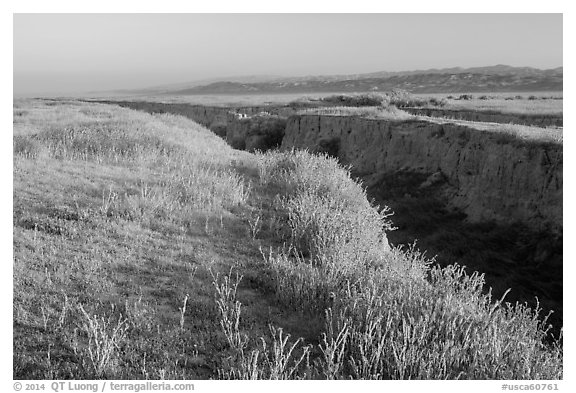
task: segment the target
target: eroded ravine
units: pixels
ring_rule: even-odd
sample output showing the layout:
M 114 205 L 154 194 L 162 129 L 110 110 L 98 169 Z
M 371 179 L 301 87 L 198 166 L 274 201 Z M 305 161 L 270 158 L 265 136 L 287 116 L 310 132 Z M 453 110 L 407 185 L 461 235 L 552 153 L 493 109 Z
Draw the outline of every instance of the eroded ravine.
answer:
M 121 105 L 150 112 L 168 112 L 186 116 L 208 127 L 235 146 L 241 140 L 241 147 L 252 151 L 259 141 L 250 134 L 249 124 L 236 114 L 241 113 L 249 117 L 264 111 L 274 115 L 288 116 L 281 149 L 305 149 L 327 153 L 337 158 L 365 183 L 369 197 L 379 204 L 390 206 L 395 213 L 393 221 L 399 229 L 388 236 L 393 244 L 410 244 L 418 239 L 418 247 L 427 251 L 430 256 L 437 255 L 437 262 L 443 265 L 456 262 L 486 274 L 487 285 L 493 287 L 494 296 L 500 296 L 509 288 L 513 288 L 506 300 L 535 303 L 536 296 L 545 311 L 554 310 L 552 321 L 556 328 L 562 324 L 562 237 L 563 147 L 561 142 L 519 138 L 506 132 L 483 131 L 466 126 L 463 122 L 424 120 L 395 121 L 346 116 L 298 115 L 289 107 L 259 107 L 239 108 L 177 104 L 135 103 L 125 102 Z

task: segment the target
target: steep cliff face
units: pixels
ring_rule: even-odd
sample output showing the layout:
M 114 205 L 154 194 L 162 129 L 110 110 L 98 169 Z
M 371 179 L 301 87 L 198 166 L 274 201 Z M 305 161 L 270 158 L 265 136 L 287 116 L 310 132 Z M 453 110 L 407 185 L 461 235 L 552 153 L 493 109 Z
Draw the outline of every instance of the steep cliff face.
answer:
M 446 179 L 452 190 L 448 196 L 450 204 L 467 214 L 469 222 L 492 220 L 510 223 L 517 221 L 536 229 L 562 230 L 562 177 L 563 163 L 562 144 L 556 144 L 519 141 L 509 135 L 493 132 L 474 130 L 461 125 L 432 123 L 418 120 L 401 122 L 350 117 L 303 115 L 289 118 L 282 145 L 282 149 L 305 148 L 318 151 L 325 151 L 338 156 L 343 163 L 352 165 L 353 171 L 362 177 L 398 171 L 409 171 L 440 175 Z

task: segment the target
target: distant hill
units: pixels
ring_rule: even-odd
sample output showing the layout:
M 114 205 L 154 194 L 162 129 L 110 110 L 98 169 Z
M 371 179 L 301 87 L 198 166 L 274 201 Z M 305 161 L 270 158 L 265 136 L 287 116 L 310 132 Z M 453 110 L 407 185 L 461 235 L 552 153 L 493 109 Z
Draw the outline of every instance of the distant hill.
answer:
M 242 76 L 219 78 L 213 78 L 181 83 L 175 83 L 137 89 L 129 89 L 115 90 L 114 93 L 119 94 L 161 94 L 169 92 L 173 90 L 181 90 L 194 88 L 194 87 L 206 85 L 224 80 L 231 82 L 242 83 L 258 83 L 278 80 L 283 78 L 281 76 L 263 75 L 250 75 L 246 76 Z
M 514 67 L 502 65 L 488 67 L 435 69 L 400 72 L 379 72 L 364 74 L 280 78 L 266 81 L 249 81 L 227 80 L 184 88 L 166 90 L 163 94 L 178 95 L 232 94 L 273 94 L 290 93 L 387 91 L 395 88 L 417 93 L 497 92 L 546 91 L 563 91 L 563 67 L 545 70 L 528 67 Z

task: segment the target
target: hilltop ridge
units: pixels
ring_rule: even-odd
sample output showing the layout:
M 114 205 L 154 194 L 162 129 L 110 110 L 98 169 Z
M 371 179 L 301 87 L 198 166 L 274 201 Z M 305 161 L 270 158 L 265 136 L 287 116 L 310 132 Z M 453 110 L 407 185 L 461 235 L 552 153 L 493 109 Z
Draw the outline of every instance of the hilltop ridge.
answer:
M 154 94 L 177 95 L 213 94 L 298 93 L 323 92 L 379 91 L 395 88 L 404 89 L 415 93 L 474 92 L 562 91 L 563 67 L 540 69 L 532 67 L 520 67 L 498 64 L 493 66 L 436 68 L 405 71 L 379 71 L 366 73 L 310 75 L 302 76 L 256 75 L 218 77 L 130 89 L 115 90 L 109 93 L 125 95 L 145 95 Z M 449 84 L 445 82 L 447 75 Z
M 394 89 L 402 89 L 414 93 L 500 92 L 541 91 L 563 91 L 563 67 L 544 70 L 529 67 L 514 67 L 503 65 L 496 65 L 488 67 L 433 69 L 420 71 L 390 72 L 385 71 L 365 74 L 297 77 L 265 81 L 243 80 L 223 80 L 201 85 L 179 89 L 170 89 L 162 93 L 178 95 L 213 94 L 271 94 L 325 92 L 347 92 L 384 91 Z

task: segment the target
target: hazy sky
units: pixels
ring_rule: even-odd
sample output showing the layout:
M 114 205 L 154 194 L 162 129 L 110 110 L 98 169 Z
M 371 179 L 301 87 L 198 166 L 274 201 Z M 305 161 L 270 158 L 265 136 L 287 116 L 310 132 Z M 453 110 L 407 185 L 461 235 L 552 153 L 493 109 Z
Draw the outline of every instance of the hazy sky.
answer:
M 146 87 L 208 78 L 247 75 L 274 75 L 293 76 L 323 74 L 340 74 L 437 68 L 460 66 L 465 67 L 501 64 L 547 68 L 562 66 L 562 14 L 14 14 L 14 94 L 19 95 L 66 94 L 88 91 Z

